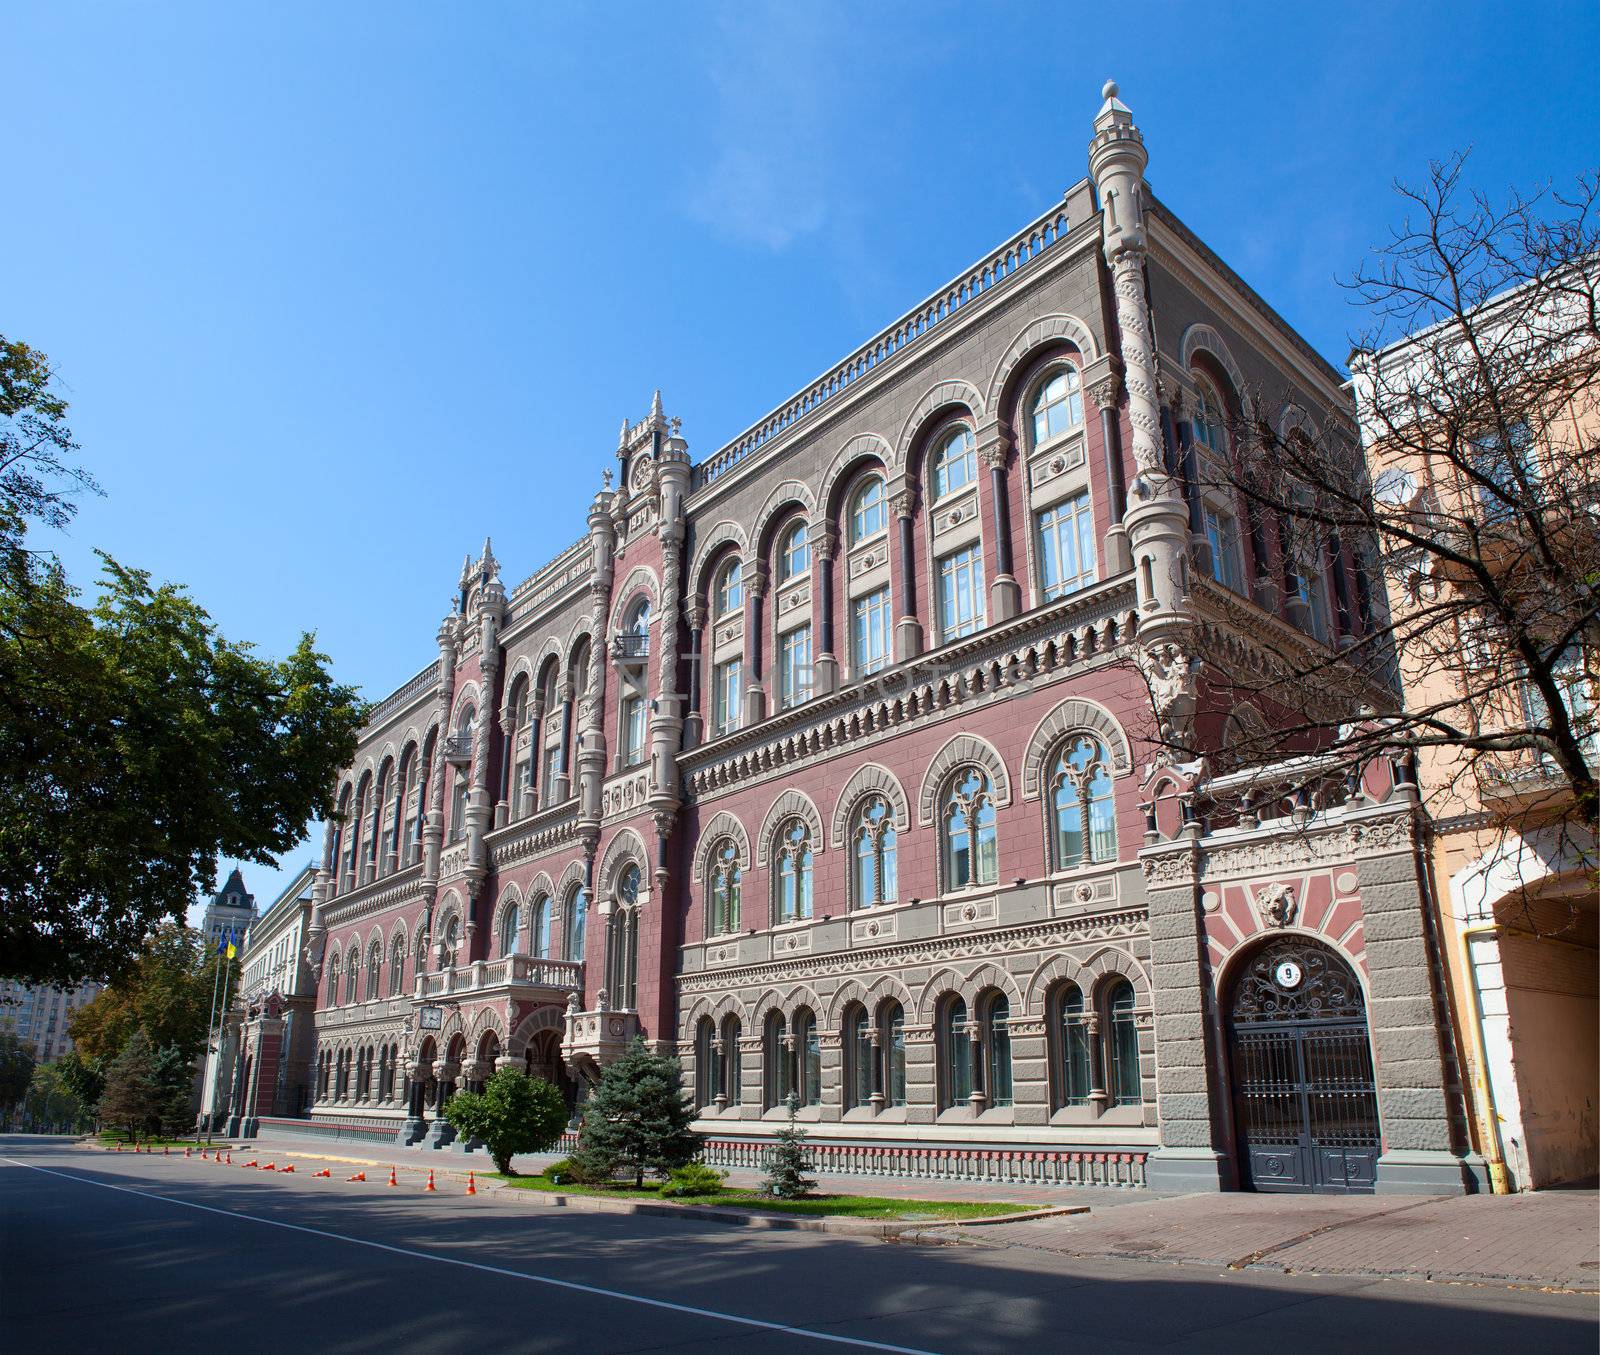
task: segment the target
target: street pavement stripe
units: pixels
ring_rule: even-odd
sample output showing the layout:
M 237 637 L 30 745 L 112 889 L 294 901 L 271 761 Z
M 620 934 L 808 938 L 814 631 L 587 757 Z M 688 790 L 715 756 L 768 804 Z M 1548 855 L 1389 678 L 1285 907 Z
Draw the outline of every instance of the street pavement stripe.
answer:
M 321 1229 L 215 1207 L 112 1184 L 7 1158 L 8 1164 L 74 1182 L 195 1210 L 347 1243 L 425 1261 L 471 1269 L 490 1274 L 596 1296 L 812 1340 L 904 1355 L 936 1355 L 936 1352 L 792 1326 L 643 1296 L 606 1288 L 401 1247 Z

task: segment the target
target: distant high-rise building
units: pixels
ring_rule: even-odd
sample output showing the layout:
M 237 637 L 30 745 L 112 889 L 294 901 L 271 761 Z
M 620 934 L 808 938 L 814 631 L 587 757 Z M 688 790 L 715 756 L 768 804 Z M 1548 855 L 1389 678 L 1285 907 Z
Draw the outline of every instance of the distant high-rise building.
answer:
M 38 1062 L 52 1062 L 74 1048 L 67 1026 L 72 1013 L 94 999 L 104 986 L 93 981 L 67 990 L 44 986 L 30 986 L 6 980 L 0 983 L 0 1030 L 13 1029 L 20 1039 L 33 1044 Z

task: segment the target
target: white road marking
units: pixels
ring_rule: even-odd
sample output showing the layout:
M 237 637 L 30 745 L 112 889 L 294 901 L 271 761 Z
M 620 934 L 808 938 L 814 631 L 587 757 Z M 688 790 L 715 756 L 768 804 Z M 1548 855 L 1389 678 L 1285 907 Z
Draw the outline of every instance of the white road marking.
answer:
M 904 1355 L 937 1355 L 930 1351 L 803 1328 L 653 1298 L 397 1246 L 325 1230 L 211 1206 L 103 1182 L 5 1157 L 8 1164 L 86 1185 L 195 1210 L 361 1246 L 424 1261 L 466 1268 L 489 1274 L 753 1328 L 771 1331 L 806 1339 Z

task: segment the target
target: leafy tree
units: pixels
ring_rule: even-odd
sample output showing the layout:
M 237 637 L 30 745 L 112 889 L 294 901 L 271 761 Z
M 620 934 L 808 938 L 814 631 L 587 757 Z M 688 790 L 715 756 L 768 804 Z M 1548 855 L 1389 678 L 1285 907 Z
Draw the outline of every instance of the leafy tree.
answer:
M 82 1127 L 86 1119 L 81 1103 L 63 1080 L 59 1062 L 36 1066 L 24 1102 L 24 1108 L 35 1128 L 50 1132 Z
M 177 585 L 154 586 L 148 575 L 103 556 L 98 597 L 85 607 L 57 559 L 28 545 L 29 525 L 59 528 L 72 519 L 75 495 L 97 486 L 70 462 L 75 449 L 47 358 L 0 335 L 0 977 L 65 985 L 118 974 L 162 919 L 182 920 L 195 894 L 213 890 L 219 856 L 268 863 L 298 842 L 308 818 L 331 815 L 334 776 L 353 756 L 364 707 L 351 688 L 334 684 L 309 634 L 281 663 L 257 657 L 248 645 L 226 640 L 205 610 Z
M 17 1105 L 22 1101 L 30 1084 L 36 1062 L 35 1047 L 31 1042 L 21 1040 L 13 1030 L 0 1030 L 0 1120 L 8 1120 Z
M 544 1079 L 531 1078 L 514 1068 L 499 1069 L 485 1084 L 482 1092 L 458 1092 L 447 1101 L 442 1112 L 446 1120 L 464 1137 L 475 1137 L 486 1146 L 498 1172 L 514 1175 L 510 1160 L 515 1153 L 546 1152 L 559 1141 L 569 1115 L 559 1089 Z
M 663 1175 L 698 1158 L 703 1138 L 690 1128 L 694 1113 L 682 1091 L 680 1066 L 675 1058 L 650 1053 L 641 1039 L 635 1038 L 623 1055 L 606 1068 L 586 1107 L 580 1134 L 578 1158 L 585 1170 L 606 1177 L 624 1169 L 633 1174 L 636 1186 L 642 1188 L 646 1171 Z
M 134 962 L 91 1001 L 73 1013 L 67 1028 L 82 1059 L 115 1059 L 136 1032 L 142 1029 L 153 1049 L 173 1047 L 184 1064 L 192 1063 L 204 1046 L 210 1014 L 216 957 L 198 932 L 166 923 L 143 943 Z M 236 988 L 238 975 L 236 959 L 230 981 Z
M 105 1090 L 100 1103 L 101 1119 L 124 1129 L 129 1139 L 136 1141 L 140 1135 L 159 1127 L 166 1093 L 159 1079 L 156 1058 L 144 1031 L 136 1031 L 109 1068 Z
M 96 1119 L 106 1083 L 106 1061 L 100 1058 L 84 1059 L 76 1048 L 59 1058 L 54 1066 L 61 1084 L 77 1101 L 84 1117 L 90 1120 Z
M 766 1170 L 762 1188 L 767 1193 L 781 1199 L 797 1199 L 809 1194 L 815 1186 L 815 1181 L 804 1176 L 811 1166 L 804 1144 L 807 1132 L 797 1122 L 798 1099 L 791 1093 L 786 1102 L 788 1121 L 776 1134 L 774 1145 L 767 1153 Z

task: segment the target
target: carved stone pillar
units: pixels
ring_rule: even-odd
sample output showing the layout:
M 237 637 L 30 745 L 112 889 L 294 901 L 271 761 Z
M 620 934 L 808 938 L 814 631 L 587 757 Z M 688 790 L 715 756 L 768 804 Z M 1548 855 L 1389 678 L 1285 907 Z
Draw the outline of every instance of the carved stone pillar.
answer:
M 814 535 L 814 550 L 817 574 L 817 589 L 818 647 L 814 665 L 813 694 L 820 697 L 838 689 L 840 664 L 835 649 L 834 600 L 834 564 L 839 544 L 838 530 L 830 523 L 826 523 Z
M 1120 413 L 1121 381 L 1116 375 L 1110 375 L 1091 385 L 1088 392 L 1100 415 L 1111 523 L 1104 540 L 1106 577 L 1116 577 L 1128 571 L 1132 565 L 1125 522 L 1127 499 L 1124 471 Z
M 687 711 L 684 724 L 684 748 L 693 748 L 703 740 L 704 716 L 702 709 L 702 672 L 704 664 L 703 646 L 706 617 L 706 604 L 696 596 L 688 600 L 685 606 L 686 619 L 689 627 Z
M 747 726 L 758 722 L 765 717 L 767 705 L 763 666 L 763 621 L 764 603 L 768 589 L 769 571 L 764 561 L 756 561 L 747 568 L 745 576 L 746 615 L 744 665 L 746 676 L 743 723 Z
M 897 663 L 903 663 L 920 655 L 924 647 L 924 630 L 918 614 L 917 583 L 917 566 L 913 510 L 914 496 L 907 486 L 898 490 L 892 496 L 890 502 L 898 526 L 899 604 L 895 630 L 894 658 Z
M 982 448 L 981 457 L 988 466 L 997 573 L 990 587 L 990 623 L 1002 622 L 1018 614 L 1021 609 L 1020 587 L 1014 575 L 1009 497 L 1006 468 L 1009 457 L 1009 446 L 1003 437 L 997 437 Z

